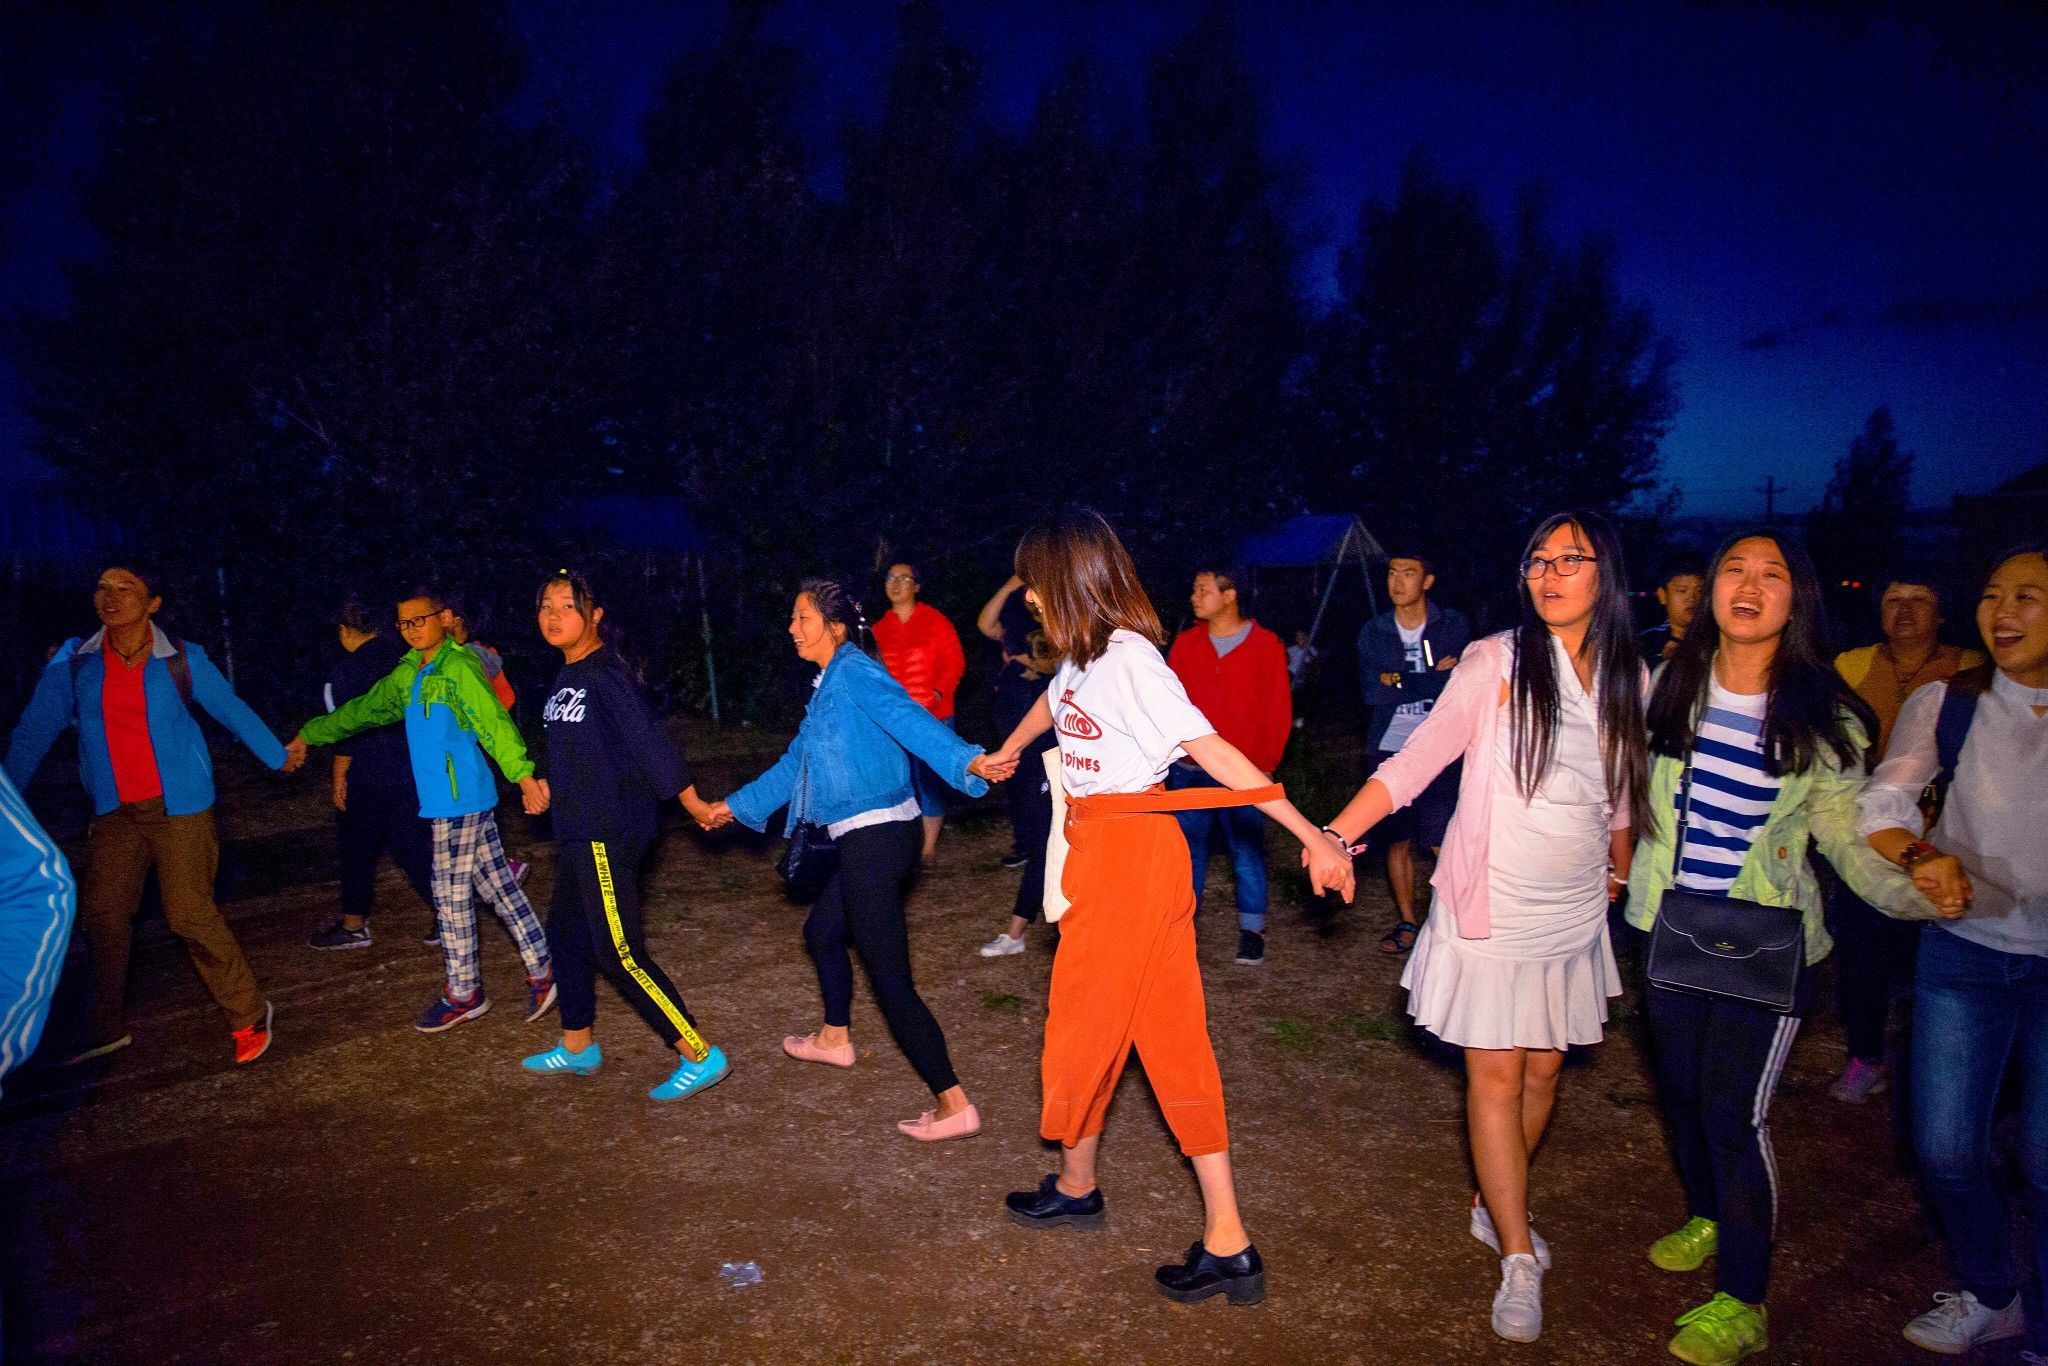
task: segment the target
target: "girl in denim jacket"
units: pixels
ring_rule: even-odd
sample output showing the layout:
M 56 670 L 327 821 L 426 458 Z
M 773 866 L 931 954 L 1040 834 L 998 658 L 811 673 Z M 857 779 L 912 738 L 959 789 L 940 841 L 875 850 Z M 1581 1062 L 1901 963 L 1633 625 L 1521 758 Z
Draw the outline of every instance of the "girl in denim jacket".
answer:
M 852 981 L 848 944 L 857 952 L 891 1032 L 937 1100 L 935 1108 L 897 1127 L 920 1142 L 978 1134 L 981 1120 L 953 1070 L 941 1028 L 915 988 L 909 957 L 903 896 L 923 843 L 907 750 L 954 787 L 975 797 L 986 793 L 988 780 L 1008 775 L 917 704 L 877 661 L 852 642 L 866 627 L 852 596 L 835 581 L 814 579 L 800 585 L 788 630 L 800 658 L 822 667 L 803 722 L 785 754 L 764 774 L 712 807 L 704 826 L 711 830 L 735 820 L 758 832 L 781 807 L 790 807 L 789 829 L 804 821 L 823 826 L 838 848 L 838 862 L 805 923 L 805 941 L 818 973 L 825 1023 L 813 1034 L 784 1038 L 784 1052 L 797 1059 L 850 1068 L 856 1057 L 849 1035 Z

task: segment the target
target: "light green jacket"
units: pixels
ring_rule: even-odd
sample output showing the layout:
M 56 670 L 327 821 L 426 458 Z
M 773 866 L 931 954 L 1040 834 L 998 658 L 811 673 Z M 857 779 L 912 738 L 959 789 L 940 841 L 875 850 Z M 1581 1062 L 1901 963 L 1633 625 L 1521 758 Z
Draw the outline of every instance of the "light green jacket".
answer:
M 1867 779 L 1861 769 L 1843 770 L 1825 747 L 1818 762 L 1807 771 L 1783 776 L 1774 804 L 1728 895 L 1766 905 L 1799 907 L 1803 912 L 1807 964 L 1819 962 L 1833 947 L 1824 924 L 1822 894 L 1807 856 L 1811 842 L 1855 893 L 1881 912 L 1898 919 L 1934 919 L 1935 911 L 1904 872 L 1875 853 L 1858 833 L 1858 796 Z M 1685 764 L 1677 758 L 1652 755 L 1649 801 L 1656 827 L 1638 840 L 1631 869 L 1626 919 L 1641 931 L 1652 929 L 1664 892 L 1673 885 L 1676 838 L 1676 799 Z M 1860 725 L 1852 717 L 1847 721 L 1859 747 L 1866 742 Z

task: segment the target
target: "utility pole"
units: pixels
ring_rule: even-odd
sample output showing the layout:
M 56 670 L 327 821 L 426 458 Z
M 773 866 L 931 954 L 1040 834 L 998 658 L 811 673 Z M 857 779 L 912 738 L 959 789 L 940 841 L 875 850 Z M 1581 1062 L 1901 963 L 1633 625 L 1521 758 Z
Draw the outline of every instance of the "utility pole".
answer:
M 1753 490 L 1762 494 L 1765 500 L 1765 514 L 1764 518 L 1766 526 L 1775 526 L 1775 502 L 1778 494 L 1785 491 L 1784 486 L 1777 484 L 1774 474 L 1768 474 L 1764 484 Z

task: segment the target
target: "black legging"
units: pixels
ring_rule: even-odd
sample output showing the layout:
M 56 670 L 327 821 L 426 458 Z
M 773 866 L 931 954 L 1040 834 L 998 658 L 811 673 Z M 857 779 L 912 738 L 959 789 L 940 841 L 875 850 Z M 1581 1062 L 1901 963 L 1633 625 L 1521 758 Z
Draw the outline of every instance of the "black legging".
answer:
M 848 940 L 860 957 L 880 1009 L 895 1038 L 926 1085 L 936 1095 L 958 1085 L 940 1027 L 916 991 L 909 959 L 903 890 L 923 847 L 920 825 L 915 819 L 891 821 L 850 831 L 837 838 L 839 864 L 815 904 L 804 926 L 805 941 L 817 970 L 827 1026 L 842 1027 L 849 1025 L 853 982 Z
M 1049 733 L 1034 742 L 1021 752 L 1018 769 L 1008 785 L 1007 798 L 1018 852 L 1026 859 L 1012 915 L 1035 923 L 1043 909 L 1046 850 L 1051 828 L 1052 804 L 1049 781 L 1041 756 L 1055 743 Z

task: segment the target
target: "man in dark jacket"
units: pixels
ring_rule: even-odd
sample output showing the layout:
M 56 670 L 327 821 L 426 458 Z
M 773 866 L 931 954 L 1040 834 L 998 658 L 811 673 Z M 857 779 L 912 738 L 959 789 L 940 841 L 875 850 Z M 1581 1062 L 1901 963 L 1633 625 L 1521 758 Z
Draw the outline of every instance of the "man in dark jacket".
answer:
M 335 748 L 332 773 L 340 883 L 341 916 L 310 938 L 313 948 L 331 950 L 367 947 L 373 942 L 367 921 L 373 906 L 379 856 L 387 849 L 431 914 L 433 906 L 431 875 L 431 829 L 420 809 L 403 727 L 395 724 L 369 730 L 340 742 Z M 334 663 L 322 699 L 327 712 L 365 692 L 397 666 L 406 648 L 380 630 L 379 618 L 353 595 L 343 601 L 335 617 L 342 654 Z M 426 936 L 429 943 L 438 943 L 438 929 Z
M 1432 707 L 1471 636 L 1466 619 L 1455 610 L 1432 606 L 1427 597 L 1436 580 L 1426 557 L 1403 548 L 1388 560 L 1387 587 L 1392 608 L 1363 626 L 1358 639 L 1359 673 L 1364 701 L 1369 710 L 1367 748 L 1375 763 L 1400 750 Z M 1382 939 L 1383 952 L 1402 953 L 1412 947 L 1416 930 L 1413 848 L 1418 839 L 1434 853 L 1441 845 L 1455 803 L 1460 764 L 1453 763 L 1412 804 L 1381 822 L 1373 836 L 1385 844 L 1390 887 L 1400 919 Z

